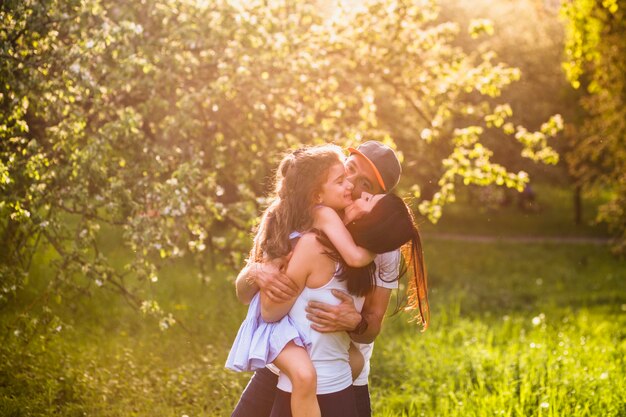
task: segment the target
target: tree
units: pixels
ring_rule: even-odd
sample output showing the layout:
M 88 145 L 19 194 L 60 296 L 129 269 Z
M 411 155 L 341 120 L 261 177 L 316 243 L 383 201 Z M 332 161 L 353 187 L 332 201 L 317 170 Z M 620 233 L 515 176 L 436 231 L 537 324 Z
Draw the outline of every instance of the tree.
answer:
M 289 1 L 231 4 L 225 1 L 152 0 L 147 2 L 42 0 L 1 2 L 0 127 L 0 235 L 7 248 L 0 256 L 1 308 L 10 308 L 18 293 L 28 288 L 26 278 L 35 254 L 47 247 L 53 251 L 55 275 L 39 299 L 44 300 L 102 287 L 120 292 L 130 304 L 158 317 L 163 329 L 175 322 L 148 294 L 163 265 L 186 255 L 205 268 L 242 264 L 249 232 L 264 201 L 265 182 L 283 151 L 305 144 L 331 141 L 350 146 L 366 139 L 380 139 L 394 146 L 394 139 L 382 121 L 390 113 L 401 126 L 407 185 L 413 173 L 410 159 L 439 143 L 443 157 L 439 190 L 419 208 L 435 222 L 443 205 L 453 199 L 458 177 L 466 184 L 496 184 L 520 188 L 529 180 L 524 172 L 513 173 L 490 161 L 491 151 L 480 142 L 485 128 L 501 129 L 523 145 L 522 156 L 552 164 L 558 158 L 546 141 L 560 129 L 560 118 L 554 117 L 535 133 L 509 122 L 512 111 L 506 103 L 492 103 L 504 87 L 519 78 L 518 70 L 496 62 L 490 52 L 466 53 L 452 42 L 460 30 L 456 24 L 438 22 L 435 2 L 372 2 L 365 11 L 337 14 L 336 20 L 325 20 L 313 6 Z M 122 257 L 103 242 L 103 236 L 117 235 L 125 251 Z M 490 30 L 487 24 L 476 24 L 470 29 L 475 36 Z M 221 255 L 211 266 L 210 254 Z
M 581 105 L 586 112 L 584 122 L 576 129 L 574 148 L 568 158 L 569 169 L 582 187 L 600 186 L 610 191 L 609 201 L 598 209 L 597 220 L 607 223 L 616 236 L 615 253 L 626 253 L 626 109 L 624 101 L 626 96 L 626 39 L 624 35 L 626 28 L 626 1 L 610 0 L 606 1 L 576 0 L 564 4 L 563 13 L 567 20 L 566 58 L 563 65 L 569 80 L 575 88 L 585 87 L 586 93 L 581 99 Z

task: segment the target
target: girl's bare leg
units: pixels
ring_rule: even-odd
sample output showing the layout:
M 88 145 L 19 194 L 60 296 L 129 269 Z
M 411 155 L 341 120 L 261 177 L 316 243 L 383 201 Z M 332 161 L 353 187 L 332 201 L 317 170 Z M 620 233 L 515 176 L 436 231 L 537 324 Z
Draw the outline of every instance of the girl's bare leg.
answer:
M 363 369 L 365 364 L 364 358 L 362 354 L 358 348 L 352 343 L 350 343 L 349 352 L 348 350 L 349 356 L 349 362 L 352 372 L 352 377 L 353 381 L 359 376 Z
M 316 395 L 317 383 L 317 375 L 310 358 L 308 354 L 304 348 L 297 346 L 294 342 L 290 342 L 284 348 L 273 363 L 283 372 L 288 376 L 292 384 L 291 407 L 292 417 L 322 417 Z

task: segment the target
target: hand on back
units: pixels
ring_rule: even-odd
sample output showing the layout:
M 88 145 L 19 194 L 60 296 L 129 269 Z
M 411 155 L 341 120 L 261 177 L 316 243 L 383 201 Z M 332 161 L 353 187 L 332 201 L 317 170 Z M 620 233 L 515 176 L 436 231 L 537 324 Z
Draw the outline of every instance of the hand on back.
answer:
M 307 313 L 307 318 L 312 322 L 311 327 L 315 330 L 324 333 L 342 331 L 352 331 L 358 325 L 362 318 L 360 313 L 356 310 L 353 299 L 348 293 L 333 289 L 332 294 L 341 301 L 337 306 L 315 301 L 310 301 L 306 309 Z

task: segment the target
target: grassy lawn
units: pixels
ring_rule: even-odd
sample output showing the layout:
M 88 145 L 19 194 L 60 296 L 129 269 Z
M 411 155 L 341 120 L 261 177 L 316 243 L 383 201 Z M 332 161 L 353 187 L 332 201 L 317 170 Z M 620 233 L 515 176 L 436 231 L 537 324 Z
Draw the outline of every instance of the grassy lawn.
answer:
M 585 246 L 476 244 L 436 242 L 428 245 L 432 288 L 431 302 L 434 306 L 432 327 L 421 335 L 400 316 L 389 318 L 377 343 L 373 364 L 374 416 L 479 416 L 494 415 L 519 416 L 626 416 L 626 363 L 626 274 L 624 264 L 612 259 L 603 247 Z
M 423 334 L 401 314 L 389 316 L 376 345 L 371 376 L 374 416 L 626 416 L 626 377 L 626 264 L 610 255 L 606 246 L 584 245 L 451 242 L 425 238 L 425 247 L 429 273 L 432 326 Z M 31 293 L 25 293 L 0 315 L 0 416 L 229 416 L 249 376 L 224 370 L 226 354 L 247 309 L 235 300 L 233 287 L 234 271 L 219 271 L 202 280 L 195 269 L 183 261 L 164 271 L 151 290 L 164 309 L 173 312 L 180 324 L 161 332 L 155 320 L 134 311 L 117 295 L 100 288 L 88 296 L 69 295 L 51 304 L 49 312 L 32 303 L 51 271 L 43 254 L 31 272 Z M 548 224 L 559 217 L 555 214 L 528 219 L 528 232 L 563 233 L 559 227 Z M 523 216 L 512 211 L 498 220 L 514 234 L 522 232 Z M 465 233 L 474 213 L 463 220 L 457 217 L 447 231 Z M 600 236 L 602 231 L 592 230 L 572 235 Z M 14 325 L 23 314 L 29 315 L 16 330 Z M 467 235 L 481 230 L 468 227 Z

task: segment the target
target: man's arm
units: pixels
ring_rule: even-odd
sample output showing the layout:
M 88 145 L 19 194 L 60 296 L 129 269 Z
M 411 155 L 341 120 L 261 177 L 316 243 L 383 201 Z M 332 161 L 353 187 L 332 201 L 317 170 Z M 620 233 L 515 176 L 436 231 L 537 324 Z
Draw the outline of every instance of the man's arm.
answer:
M 264 263 L 250 262 L 241 270 L 236 279 L 235 283 L 237 296 L 240 302 L 247 305 L 259 290 L 267 296 L 269 300 L 276 302 L 282 302 L 287 301 L 297 296 L 298 292 L 298 287 L 282 270 L 282 266 L 288 262 L 290 258 L 286 258 Z
M 311 327 L 315 330 L 324 333 L 340 331 L 351 331 L 355 329 L 362 319 L 361 314 L 355 309 L 353 298 L 348 294 L 343 291 L 332 289 L 332 294 L 342 301 L 337 306 L 315 301 L 310 301 L 305 309 L 307 313 L 307 318 L 312 322 Z
M 313 329 L 323 333 L 341 331 L 347 331 L 354 342 L 363 343 L 371 343 L 380 332 L 384 315 L 387 309 L 391 294 L 391 290 L 383 287 L 375 287 L 373 291 L 366 296 L 365 302 L 361 314 L 356 309 L 352 297 L 344 292 L 336 290 L 332 290 L 334 295 L 342 301 L 339 305 L 333 305 L 317 302 L 310 302 L 306 309 L 307 313 L 307 318 L 313 322 L 311 326 Z M 359 334 L 353 333 L 363 318 L 367 323 L 367 328 L 363 333 Z
M 361 315 L 367 321 L 367 329 L 362 333 L 358 335 L 351 331 L 349 334 L 352 340 L 359 343 L 372 343 L 381 331 L 383 319 L 388 306 L 391 294 L 391 289 L 376 286 L 371 293 L 366 296 Z

